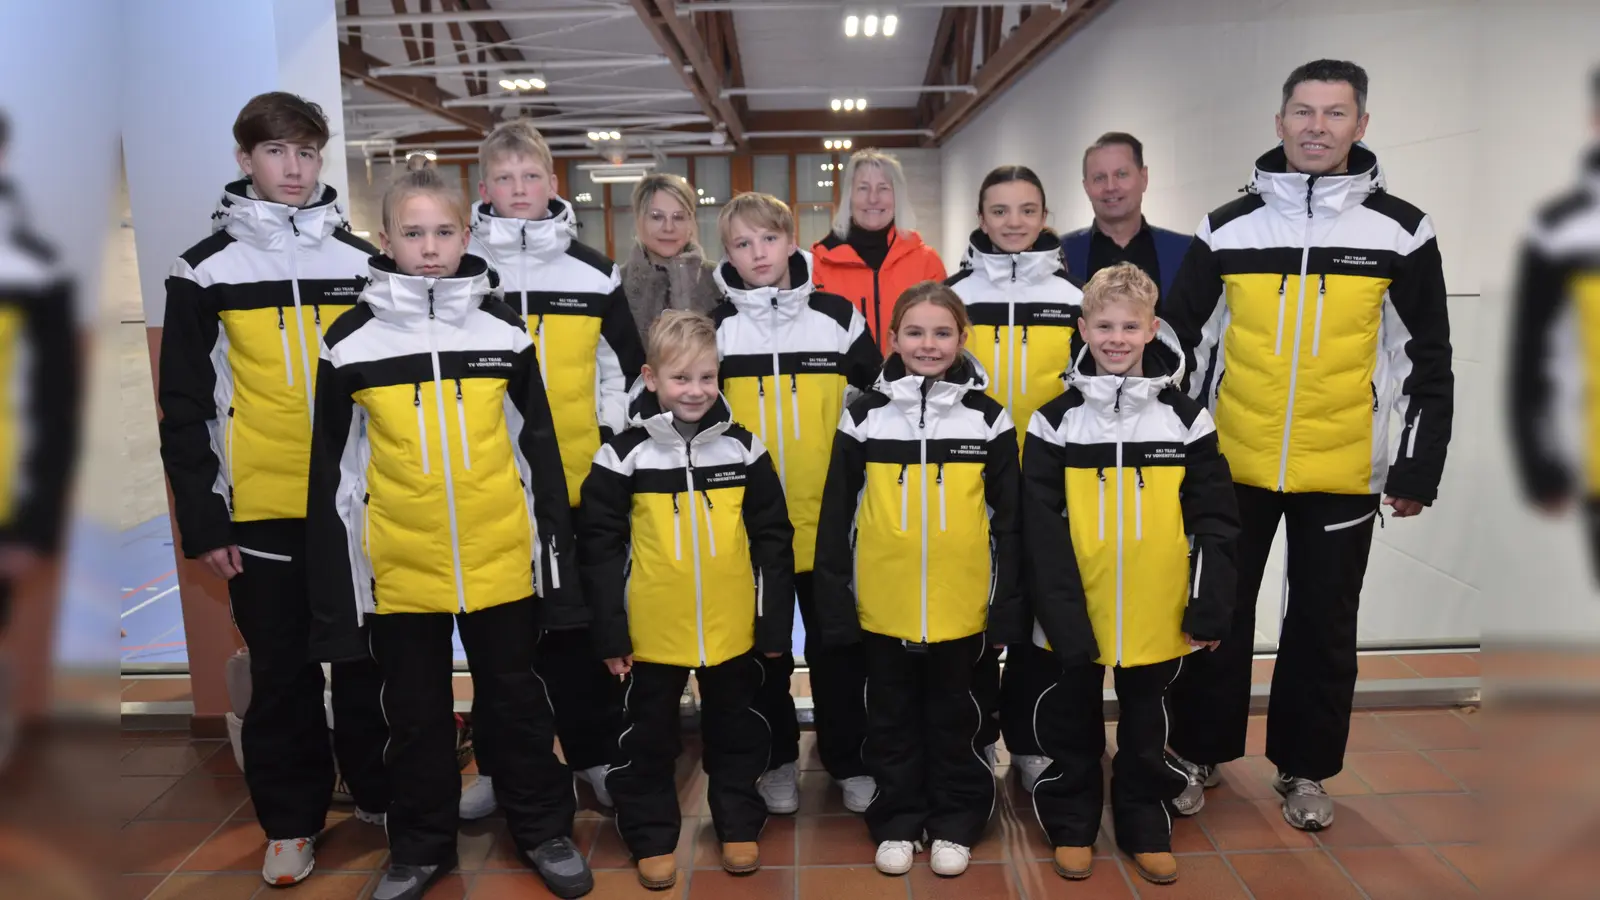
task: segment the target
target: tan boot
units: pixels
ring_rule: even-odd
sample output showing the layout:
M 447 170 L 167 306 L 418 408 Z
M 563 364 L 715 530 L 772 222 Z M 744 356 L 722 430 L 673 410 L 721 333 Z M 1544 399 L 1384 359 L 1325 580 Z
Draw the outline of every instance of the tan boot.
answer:
M 674 886 L 676 879 L 675 857 L 670 854 L 639 859 L 637 863 L 638 878 L 641 884 L 650 890 L 664 890 Z
M 1160 853 L 1142 853 L 1133 855 L 1134 866 L 1139 875 L 1146 880 L 1156 884 L 1167 884 L 1177 881 L 1178 869 L 1175 857 L 1169 851 Z
M 1054 848 L 1054 867 L 1058 874 L 1069 880 L 1084 880 L 1092 874 L 1093 847 L 1070 847 L 1065 846 Z
M 722 867 L 728 872 L 734 874 L 746 874 L 760 869 L 759 845 L 755 842 L 731 842 L 722 844 Z

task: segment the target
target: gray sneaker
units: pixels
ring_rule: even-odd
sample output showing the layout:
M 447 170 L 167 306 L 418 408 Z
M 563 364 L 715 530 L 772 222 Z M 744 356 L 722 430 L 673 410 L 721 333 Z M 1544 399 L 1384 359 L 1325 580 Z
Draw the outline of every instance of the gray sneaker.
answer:
M 449 869 L 441 865 L 420 866 L 395 864 L 386 870 L 371 896 L 372 900 L 420 900 L 434 880 Z
M 550 892 L 561 898 L 576 898 L 584 896 L 594 889 L 594 881 L 590 868 L 570 838 L 560 837 L 544 841 L 526 855 Z
M 1274 788 L 1285 798 L 1282 809 L 1285 820 L 1296 829 L 1311 832 L 1320 831 L 1330 826 L 1334 819 L 1334 803 L 1325 791 L 1320 781 L 1292 776 L 1280 772 L 1274 782 Z
M 1181 794 L 1170 802 L 1172 810 L 1182 816 L 1192 816 L 1204 809 L 1205 801 L 1204 790 L 1217 786 L 1220 782 L 1220 772 L 1216 766 L 1190 762 L 1169 751 L 1167 755 L 1169 762 L 1185 772 L 1187 784 Z

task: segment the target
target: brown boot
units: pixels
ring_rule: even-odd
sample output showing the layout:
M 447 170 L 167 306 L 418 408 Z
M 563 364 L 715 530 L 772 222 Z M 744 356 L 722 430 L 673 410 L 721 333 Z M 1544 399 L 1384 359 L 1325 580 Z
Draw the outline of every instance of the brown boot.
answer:
M 664 890 L 674 886 L 676 879 L 675 857 L 670 854 L 639 859 L 637 863 L 638 878 L 641 884 L 650 890 Z
M 1064 846 L 1054 848 L 1054 867 L 1059 875 L 1070 880 L 1082 880 L 1088 878 L 1092 872 L 1093 847 L 1072 847 Z
M 746 874 L 760 869 L 759 845 L 755 842 L 731 842 L 722 844 L 722 867 L 728 872 L 734 874 Z
M 1158 853 L 1141 853 L 1133 855 L 1134 867 L 1139 875 L 1146 880 L 1156 884 L 1168 884 L 1177 881 L 1178 871 L 1176 859 L 1169 851 Z

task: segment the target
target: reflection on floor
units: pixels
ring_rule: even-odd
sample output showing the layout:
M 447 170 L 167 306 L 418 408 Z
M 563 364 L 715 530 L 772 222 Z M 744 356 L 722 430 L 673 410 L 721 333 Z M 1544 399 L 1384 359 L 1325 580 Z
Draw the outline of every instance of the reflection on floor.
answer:
M 1326 783 L 1338 806 L 1336 826 L 1318 836 L 1297 832 L 1283 823 L 1264 757 L 1264 719 L 1251 719 L 1247 758 L 1227 765 L 1202 814 L 1175 824 L 1174 849 L 1180 856 L 1180 882 L 1168 888 L 1147 885 L 1115 854 L 1111 837 L 1103 832 L 1093 878 L 1071 886 L 1055 875 L 1028 798 L 1001 765 L 1002 798 L 968 873 L 953 881 L 934 877 L 923 854 L 909 877 L 893 880 L 872 869 L 873 847 L 859 818 L 846 812 L 818 761 L 811 733 L 802 736 L 801 814 L 771 819 L 761 839 L 763 870 L 738 879 L 718 869 L 695 739 L 678 770 L 684 822 L 679 848 L 681 879 L 674 891 L 655 895 L 640 888 L 613 823 L 582 784 L 575 837 L 597 873 L 595 898 L 657 897 L 852 900 L 859 898 L 1154 898 L 1453 897 L 1475 893 L 1474 882 L 1483 877 L 1476 806 L 1482 779 L 1476 709 L 1355 715 L 1346 771 Z M 121 897 L 193 900 L 312 897 L 322 900 L 366 899 L 388 855 L 383 830 L 353 820 L 347 807 L 330 813 L 314 876 L 295 890 L 267 889 L 258 878 L 264 841 L 226 742 L 193 740 L 174 732 L 124 732 L 120 741 L 121 783 L 116 795 L 122 853 Z M 432 900 L 486 900 L 548 896 L 516 859 L 501 818 L 462 825 L 459 839 L 460 869 L 428 896 Z

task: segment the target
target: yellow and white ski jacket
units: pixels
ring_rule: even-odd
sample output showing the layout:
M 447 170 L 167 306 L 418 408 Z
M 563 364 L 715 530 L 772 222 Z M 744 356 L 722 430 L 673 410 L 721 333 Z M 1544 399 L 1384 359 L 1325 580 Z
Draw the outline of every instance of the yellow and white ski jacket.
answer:
M 576 227 L 571 204 L 553 196 L 547 219 L 527 220 L 495 216 L 487 203 L 475 207 L 469 252 L 484 258 L 498 274 L 506 303 L 521 314 L 535 343 L 562 452 L 569 504 L 575 507 L 590 463 L 603 440 L 627 426 L 628 393 L 645 360 L 642 342 L 624 294 L 618 266 L 599 252 L 575 240 Z
M 1522 252 L 1513 322 L 1512 359 L 1508 368 L 1506 397 L 1519 476 L 1525 495 L 1534 502 L 1552 502 L 1574 496 L 1600 498 L 1600 148 L 1597 144 L 1586 157 L 1582 184 L 1544 206 L 1529 230 Z
M 795 531 L 795 571 L 812 571 L 819 513 L 836 427 L 847 402 L 872 384 L 882 360 L 862 315 L 848 299 L 812 288 L 812 256 L 798 249 L 789 257 L 791 289 L 747 288 L 730 262 L 720 265 L 714 277 L 728 299 L 711 313 L 717 327 L 721 387 L 735 420 L 748 425 L 772 451 Z
M 691 668 L 717 665 L 751 651 L 780 652 L 790 650 L 793 612 L 793 531 L 771 458 L 758 438 L 731 420 L 726 403 L 718 401 L 700 422 L 691 440 L 687 441 L 641 380 L 630 409 L 632 426 L 603 445 L 583 486 L 579 541 L 585 593 L 593 612 L 592 639 L 602 659 L 633 655 L 636 660 Z
M 1054 233 L 1043 232 L 1030 250 L 1014 254 L 999 252 L 981 230 L 972 233 L 962 270 L 945 281 L 965 303 L 973 326 L 967 347 L 983 363 L 991 378 L 986 392 L 1004 405 L 1015 423 L 1027 423 L 1033 412 L 1064 391 L 1061 375 L 1070 365 L 1073 338 L 1081 312 L 1082 291 L 1069 279 L 1062 262 L 1060 241 Z
M 1195 361 L 1189 394 L 1205 403 L 1214 417 L 1222 450 L 1238 483 L 1282 492 L 1385 493 L 1430 504 L 1436 497 L 1452 426 L 1453 382 L 1445 283 L 1433 222 L 1419 210 L 1387 193 L 1375 155 L 1359 144 L 1351 152 L 1348 174 L 1317 176 L 1288 172 L 1281 146 L 1260 157 L 1247 195 L 1212 212 L 1200 224 L 1161 311 Z M 1391 411 L 1403 422 L 1398 443 L 1389 440 Z
M 308 564 L 313 617 L 313 642 L 323 660 L 364 652 L 358 633 L 366 615 L 401 613 L 468 613 L 538 595 L 542 598 L 541 625 L 557 629 L 587 624 L 571 552 L 574 541 L 557 441 L 532 342 L 517 314 L 493 294 L 493 274 L 481 259 L 467 255 L 455 276 L 433 278 L 400 274 L 388 257 L 375 257 L 361 302 L 325 334 L 312 454 L 308 506 Z
M 1019 553 L 1019 475 L 1015 428 L 1002 405 L 984 393 L 988 378 L 977 360 L 966 353 L 942 380 L 907 374 L 900 357 L 890 357 L 873 389 L 852 403 L 840 421 L 822 507 L 815 576 L 819 639 L 827 646 L 858 641 L 862 630 L 918 644 L 947 642 L 987 631 L 990 643 L 1021 641 L 1026 635 L 1025 610 L 1017 594 Z
M 1232 480 L 1209 413 L 1178 389 L 1185 368 L 1175 333 L 1163 322 L 1156 339 L 1146 346 L 1141 377 L 1096 374 L 1093 358 L 1084 347 L 1066 378 L 1068 391 L 1032 416 L 1022 456 L 1026 589 L 1033 608 L 1035 645 L 1056 651 L 1065 664 L 1090 663 L 1131 667 L 1165 662 L 1191 652 L 1183 632 L 1203 641 L 1228 639 L 1235 589 L 1234 545 L 1240 525 Z
M 374 248 L 350 234 L 333 188 L 322 186 L 318 200 L 301 208 L 259 199 L 247 179 L 227 185 L 214 217 L 214 234 L 182 254 L 169 273 L 160 362 L 161 449 L 185 556 L 191 557 L 235 543 L 230 522 L 304 518 L 317 357 L 321 336 L 361 293 Z

